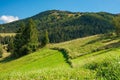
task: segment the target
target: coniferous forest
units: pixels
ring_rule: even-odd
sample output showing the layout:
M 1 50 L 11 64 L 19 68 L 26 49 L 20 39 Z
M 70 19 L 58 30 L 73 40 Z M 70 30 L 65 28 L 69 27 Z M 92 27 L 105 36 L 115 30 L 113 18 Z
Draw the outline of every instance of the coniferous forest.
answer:
M 104 12 L 92 13 L 86 13 L 74 12 L 64 11 L 54 10 L 50 10 L 38 14 L 32 17 L 31 17 L 18 21 L 6 24 L 0 25 L 1 27 L 0 32 L 9 33 L 16 33 L 19 28 L 21 23 L 24 22 L 24 24 L 28 24 L 27 23 L 29 19 L 33 19 L 34 22 L 37 27 L 39 34 L 39 41 L 42 41 L 42 39 L 44 36 L 44 32 L 47 30 L 49 34 L 50 43 L 55 43 L 62 42 L 78 38 L 88 36 L 97 34 L 106 33 L 114 30 L 113 18 L 116 16 L 119 16 L 116 14 L 112 14 Z

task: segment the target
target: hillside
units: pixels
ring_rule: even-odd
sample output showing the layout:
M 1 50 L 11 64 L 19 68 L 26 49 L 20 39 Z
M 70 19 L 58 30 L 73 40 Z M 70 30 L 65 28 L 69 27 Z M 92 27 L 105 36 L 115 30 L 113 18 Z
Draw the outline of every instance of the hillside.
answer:
M 120 78 L 115 76 L 120 76 L 119 73 L 120 68 L 119 63 L 120 51 L 120 47 L 119 42 L 120 38 L 112 34 L 108 34 L 104 35 L 102 34 L 100 35 L 96 35 L 88 37 L 81 38 L 65 42 L 56 44 L 50 44 L 45 48 L 43 48 L 39 50 L 32 54 L 27 55 L 23 57 L 13 60 L 12 60 L 8 58 L 1 60 L 0 61 L 0 80 L 11 80 L 16 79 L 21 80 L 31 80 L 29 79 L 38 80 L 51 80 L 55 79 L 68 80 L 72 79 L 79 80 L 102 80 L 100 79 L 107 80 L 119 80 Z
M 47 30 L 49 34 L 49 38 L 51 43 L 63 42 L 66 41 L 82 37 L 98 34 L 110 32 L 114 30 L 114 26 L 112 21 L 114 16 L 116 16 L 115 14 L 105 13 L 107 12 L 90 13 L 71 12 L 67 11 L 51 10 L 43 12 L 42 12 L 36 15 L 29 18 L 24 19 L 19 21 L 16 21 L 11 23 L 0 25 L 1 27 L 0 32 L 10 33 L 14 33 L 15 32 L 19 29 L 21 22 L 27 23 L 28 19 L 33 19 L 36 24 L 37 27 L 39 31 L 39 41 L 43 37 L 44 31 Z

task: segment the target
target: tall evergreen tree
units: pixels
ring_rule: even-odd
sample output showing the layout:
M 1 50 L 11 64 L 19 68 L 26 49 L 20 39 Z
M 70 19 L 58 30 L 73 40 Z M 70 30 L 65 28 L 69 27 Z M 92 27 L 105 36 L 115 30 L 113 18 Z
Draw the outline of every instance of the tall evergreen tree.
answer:
M 12 37 L 8 43 L 8 47 L 7 47 L 9 52 L 13 53 L 14 48 L 13 39 Z
M 47 45 L 49 42 L 49 38 L 48 31 L 46 29 L 45 32 L 44 37 L 43 37 L 41 46 L 43 47 Z
M 0 46 L 0 59 L 2 57 L 3 51 L 1 43 Z
M 120 15 L 118 16 L 117 16 L 113 19 L 115 26 L 116 33 L 119 37 L 120 35 Z
M 19 29 L 19 31 L 17 32 L 19 32 L 16 36 L 14 40 L 14 48 L 15 46 L 14 54 L 17 58 L 18 57 L 25 55 L 34 51 L 38 48 L 38 43 L 39 45 L 38 38 L 38 32 L 36 27 L 35 24 L 31 18 L 26 25 L 25 27 L 22 23 L 21 29 Z
M 45 43 L 48 44 L 49 42 L 49 37 L 47 29 L 45 32 Z
M 23 32 L 25 28 L 25 24 L 22 22 L 21 24 L 20 22 L 19 28 L 20 26 L 19 30 L 18 30 L 16 35 L 13 41 L 14 47 L 13 52 L 11 52 L 12 54 L 12 56 L 18 57 L 23 54 L 19 52 L 21 51 L 20 50 L 24 44 L 25 40 L 23 36 Z
M 26 45 L 32 50 L 29 52 L 34 51 L 37 49 L 39 43 L 38 40 L 38 31 L 36 26 L 32 19 L 31 18 L 28 22 L 27 27 L 26 25 L 24 32 L 23 30 L 23 34 L 22 34 L 25 40 L 24 41 L 26 42 L 23 42 L 27 44 Z

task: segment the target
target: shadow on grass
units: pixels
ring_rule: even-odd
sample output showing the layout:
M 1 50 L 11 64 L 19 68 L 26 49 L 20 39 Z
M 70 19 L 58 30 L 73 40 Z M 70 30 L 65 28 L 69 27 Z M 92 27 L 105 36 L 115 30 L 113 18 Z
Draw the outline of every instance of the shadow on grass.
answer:
M 107 50 L 99 52 L 99 53 L 92 55 L 95 56 L 106 53 L 110 51 L 111 51 L 111 49 L 107 49 Z
M 116 42 L 115 42 L 101 47 L 97 48 L 94 52 L 98 51 L 103 50 L 114 48 L 116 48 L 120 47 L 120 41 Z
M 95 52 L 101 51 L 101 52 L 98 53 L 93 55 L 94 56 L 95 56 L 106 53 L 112 50 L 112 48 L 119 48 L 120 46 L 120 41 L 116 42 L 103 46 L 96 49 L 90 52 L 91 53 L 83 54 L 76 57 L 81 57 L 92 53 Z M 103 51 L 101 50 L 105 50 Z
M 10 56 L 9 56 L 7 57 L 6 57 L 1 60 L 0 59 L 0 63 L 6 63 L 14 60 L 18 58 L 14 58 Z
M 68 55 L 69 53 L 70 52 L 63 48 L 51 48 L 52 50 L 56 50 L 60 51 L 65 59 L 65 62 L 69 64 L 71 68 L 73 67 L 72 64 L 70 56 Z

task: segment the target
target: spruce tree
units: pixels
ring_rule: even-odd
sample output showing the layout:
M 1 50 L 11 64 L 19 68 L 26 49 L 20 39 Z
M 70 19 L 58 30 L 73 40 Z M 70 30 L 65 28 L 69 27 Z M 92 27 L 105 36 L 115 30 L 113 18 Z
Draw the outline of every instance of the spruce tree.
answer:
M 19 57 L 30 53 L 37 50 L 39 42 L 38 41 L 38 32 L 36 27 L 35 24 L 31 18 L 25 26 L 22 24 L 22 25 L 18 32 L 19 32 L 16 36 L 14 40 L 14 55 L 17 57 Z
M 2 57 L 3 51 L 1 43 L 0 46 L 0 59 Z
M 113 19 L 114 23 L 117 36 L 120 36 L 120 16 L 117 16 Z
M 49 39 L 48 32 L 46 29 L 45 34 L 45 43 L 48 44 L 49 43 Z
M 49 38 L 48 31 L 46 29 L 45 32 L 44 36 L 42 40 L 41 46 L 43 47 L 47 45 L 48 43 L 49 45 Z
M 7 47 L 9 52 L 13 53 L 14 49 L 13 39 L 12 37 L 8 43 L 8 47 Z
M 27 27 L 26 25 L 24 32 L 23 30 L 23 34 L 22 34 L 25 40 L 23 41 L 25 41 L 24 44 L 25 42 L 24 48 L 26 45 L 27 50 L 28 48 L 28 53 L 35 51 L 38 47 L 39 42 L 38 39 L 38 31 L 36 26 L 32 19 L 31 18 L 28 22 Z
M 24 44 L 25 41 L 23 36 L 23 32 L 25 28 L 25 24 L 23 22 L 18 25 L 20 26 L 19 30 L 18 30 L 16 35 L 13 41 L 14 48 L 12 53 L 11 51 L 13 57 L 18 57 L 23 55 L 20 51 L 20 50 Z

